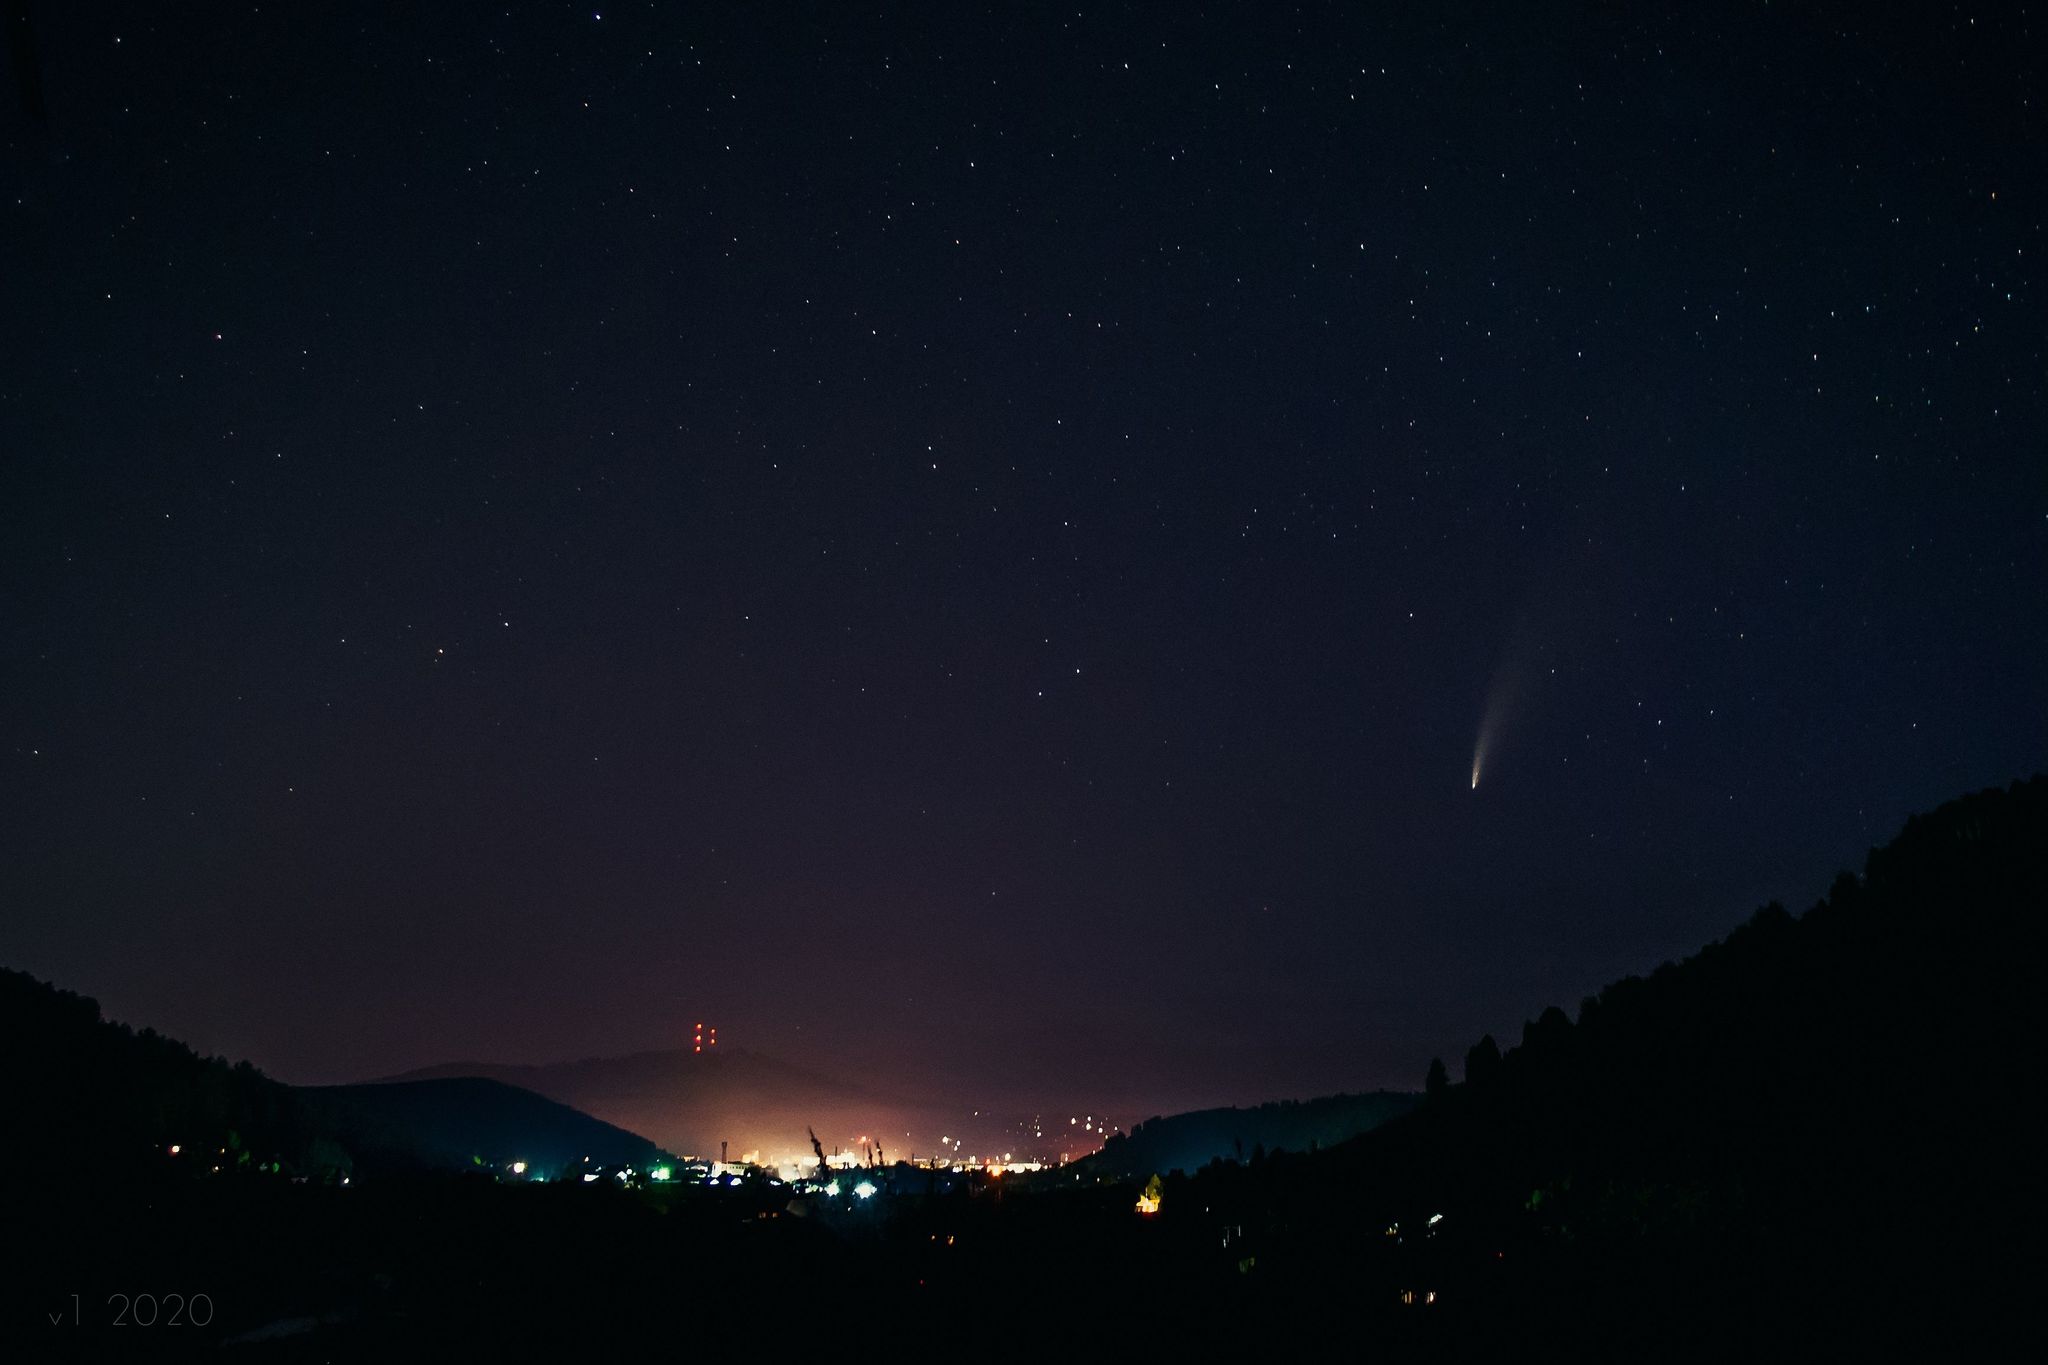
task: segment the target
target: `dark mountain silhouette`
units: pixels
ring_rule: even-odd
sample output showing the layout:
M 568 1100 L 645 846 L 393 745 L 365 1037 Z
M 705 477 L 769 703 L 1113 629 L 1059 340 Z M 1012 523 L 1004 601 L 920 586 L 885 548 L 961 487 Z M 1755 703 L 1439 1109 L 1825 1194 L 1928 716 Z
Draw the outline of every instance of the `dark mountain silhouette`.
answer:
M 270 1079 L 248 1064 L 203 1057 L 175 1039 L 104 1020 L 95 1001 L 13 971 L 0 970 L 0 1087 L 13 1120 L 0 1126 L 0 1151 L 9 1170 L 88 1168 L 116 1175 L 143 1170 L 194 1174 L 256 1170 L 330 1178 L 359 1171 L 398 1172 L 472 1168 L 523 1160 L 552 1170 L 583 1162 L 643 1166 L 661 1155 L 652 1143 L 551 1100 L 495 1082 L 450 1080 L 404 1085 L 299 1088 Z
M 1085 1159 L 1084 1168 L 1099 1174 L 1125 1177 L 1177 1171 L 1194 1171 L 1214 1160 L 1247 1160 L 1280 1151 L 1307 1151 L 1356 1137 L 1412 1110 L 1423 1098 L 1417 1094 L 1383 1091 L 1364 1094 L 1342 1094 L 1303 1101 L 1272 1102 L 1249 1108 L 1224 1107 L 1151 1118 L 1136 1125 L 1128 1134 L 1113 1135 L 1099 1152 Z
M 716 1155 L 725 1142 L 734 1158 L 753 1150 L 771 1160 L 808 1153 L 808 1128 L 828 1135 L 828 1143 L 850 1141 L 853 1135 L 941 1130 L 934 1106 L 845 1083 L 751 1050 L 732 1048 L 698 1054 L 688 1050 L 653 1051 L 545 1065 L 453 1063 L 413 1071 L 387 1079 L 401 1081 L 477 1076 L 518 1086 L 651 1138 L 671 1150 L 692 1155 Z
M 1769 905 L 1719 944 L 1531 1020 L 1511 1047 L 1485 1037 L 1430 1074 L 1422 1102 L 1355 1139 L 1165 1175 L 1157 1204 L 1133 1208 L 1146 1183 L 1066 1167 L 1033 1175 L 872 1171 L 879 1194 L 799 1194 L 761 1179 L 629 1189 L 608 1181 L 360 1180 L 349 1190 L 272 1179 L 138 1180 L 173 1125 L 208 1164 L 261 1167 L 366 1118 L 360 1096 L 298 1092 L 156 1036 L 101 1022 L 93 1003 L 14 974 L 0 975 L 0 1083 L 7 1098 L 5 1210 L 13 1243 L 31 1250 L 0 1334 L 44 1331 L 39 1315 L 169 1282 L 201 1287 L 219 1306 L 215 1338 L 294 1326 L 286 1358 L 534 1357 L 655 1354 L 686 1338 L 722 1352 L 841 1353 L 868 1322 L 908 1351 L 1071 1352 L 1194 1359 L 1371 1353 L 1430 1360 L 2008 1359 L 2041 1354 L 2033 1237 L 2043 1205 L 2030 1090 L 2043 1058 L 2036 1022 L 2039 915 L 2048 902 L 2048 780 L 2036 779 L 1920 816 L 1803 916 Z M 482 1140 L 437 1106 L 509 1107 L 531 1134 L 541 1101 L 445 1080 L 371 1087 L 369 1105 L 428 1110 L 386 1117 L 432 1161 L 468 1161 Z M 1263 1109 L 1179 1116 L 1134 1131 L 1163 1144 L 1178 1124 L 1244 1126 Z M 791 1312 L 790 1286 L 823 1286 L 854 1310 Z M 675 1060 L 638 1061 L 658 1099 Z M 355 1127 L 366 1161 L 380 1161 L 375 1132 Z

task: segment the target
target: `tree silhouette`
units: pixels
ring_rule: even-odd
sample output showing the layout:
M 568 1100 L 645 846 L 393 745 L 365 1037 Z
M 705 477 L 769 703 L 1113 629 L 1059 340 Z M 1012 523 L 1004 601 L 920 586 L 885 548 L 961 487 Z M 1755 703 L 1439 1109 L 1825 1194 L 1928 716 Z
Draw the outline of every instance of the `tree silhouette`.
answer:
M 1500 1072 L 1502 1059 L 1498 1045 L 1489 1033 L 1485 1035 L 1467 1052 L 1465 1060 L 1465 1080 L 1469 1085 L 1486 1085 Z

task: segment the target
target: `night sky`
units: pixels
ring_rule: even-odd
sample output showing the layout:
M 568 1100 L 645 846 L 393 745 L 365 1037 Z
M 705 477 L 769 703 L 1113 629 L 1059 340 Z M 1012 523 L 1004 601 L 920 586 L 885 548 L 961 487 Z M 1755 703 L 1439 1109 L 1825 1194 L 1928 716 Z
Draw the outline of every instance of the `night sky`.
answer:
M 732 1044 L 894 1085 L 1140 1111 L 1420 1083 L 1428 1061 L 1721 935 L 1773 896 L 1800 908 L 1914 811 L 2048 764 L 2048 403 L 2044 403 L 2042 20 L 2000 5 L 875 7 L 274 4 L 218 7 L 10 5 L 0 308 L 0 961 L 100 998 L 107 1011 L 300 1081 L 358 1079 L 454 1058 L 537 1061 L 678 1045 L 701 1018 Z

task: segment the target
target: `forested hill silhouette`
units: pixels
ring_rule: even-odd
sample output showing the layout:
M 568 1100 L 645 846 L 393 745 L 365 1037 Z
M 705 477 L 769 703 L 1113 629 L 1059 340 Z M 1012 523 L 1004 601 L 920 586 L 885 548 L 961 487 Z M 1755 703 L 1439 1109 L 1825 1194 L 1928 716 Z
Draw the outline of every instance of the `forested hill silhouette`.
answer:
M 333 1180 L 362 1168 L 388 1172 L 470 1168 L 519 1160 L 554 1169 L 589 1157 L 608 1166 L 640 1165 L 660 1155 L 653 1143 L 535 1094 L 491 1081 L 427 1081 L 410 1085 L 298 1088 L 271 1079 L 249 1064 L 201 1056 L 180 1041 L 102 1019 L 97 1001 L 0 968 L 0 1092 L 10 1118 L 0 1126 L 0 1169 L 21 1173 L 91 1169 L 99 1181 L 251 1171 Z
M 1600 1170 L 1613 1178 L 1685 1175 L 1698 1189 L 1763 1210 L 1837 1200 L 1853 1211 L 1909 1173 L 1922 1201 L 1977 1187 L 1985 1160 L 2020 1136 L 2021 1077 L 2037 1074 L 2040 917 L 2048 903 L 2048 778 L 1960 799 L 1909 821 L 1894 842 L 1870 853 L 1863 878 L 1841 873 L 1827 896 L 1798 918 L 1772 902 L 1725 939 L 1684 961 L 1615 983 L 1580 1004 L 1576 1021 L 1554 1005 L 1524 1027 L 1520 1044 L 1502 1053 L 1489 1036 L 1467 1051 L 1463 1085 L 1442 1088 L 1391 1142 L 1452 1143 L 1463 1160 L 1435 1162 L 1445 1176 L 1517 1173 L 1509 1189 Z M 1965 1148 L 1978 1155 L 1961 1169 L 1936 1158 Z
M 1774 903 L 1695 957 L 1611 984 L 1571 1014 L 1547 1008 L 1505 1052 L 1488 1036 L 1468 1050 L 1461 1084 L 1435 1064 L 1421 1108 L 1339 1148 L 1196 1177 L 1200 1203 L 1289 1234 L 1260 1264 L 1313 1281 L 1363 1225 L 1385 1229 L 1389 1244 L 1421 1242 L 1427 1257 L 1410 1263 L 1450 1293 L 1503 1300 L 1487 1319 L 1522 1329 L 1583 1319 L 1591 1297 L 1609 1299 L 1596 1316 L 1730 1326 L 1769 1316 L 1825 1345 L 1833 1332 L 1876 1335 L 1906 1316 L 1941 1331 L 1984 1319 L 1986 1304 L 2036 1259 L 2013 1249 L 2013 1234 L 2033 1227 L 2042 1205 L 2032 1085 L 2041 1072 L 2039 922 L 2048 901 L 2048 780 L 2037 777 L 1920 815 L 1801 917 Z
M 1248 1108 L 1222 1107 L 1151 1118 L 1136 1125 L 1128 1134 L 1113 1135 L 1098 1152 L 1083 1160 L 1085 1169 L 1112 1176 L 1137 1176 L 1174 1171 L 1193 1171 L 1214 1160 L 1248 1160 L 1281 1151 L 1306 1151 L 1351 1139 L 1413 1109 L 1422 1097 L 1411 1093 L 1382 1091 L 1365 1094 L 1342 1094 L 1301 1101 L 1275 1101 Z

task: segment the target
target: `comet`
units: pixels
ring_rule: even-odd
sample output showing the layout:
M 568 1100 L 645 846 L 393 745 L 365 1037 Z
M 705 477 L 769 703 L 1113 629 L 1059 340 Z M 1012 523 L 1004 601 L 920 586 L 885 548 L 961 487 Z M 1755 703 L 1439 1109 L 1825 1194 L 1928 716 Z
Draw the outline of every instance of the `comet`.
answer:
M 1488 753 L 1508 709 L 1507 702 L 1510 693 L 1497 678 L 1482 718 L 1474 749 L 1470 773 L 1470 788 L 1476 792 Z
M 1525 639 L 1526 629 L 1518 627 L 1512 634 L 1493 675 L 1475 741 L 1470 771 L 1470 789 L 1476 791 L 1491 749 L 1496 745 L 1502 729 L 1520 697 L 1525 670 L 1524 660 L 1530 648 Z
M 1469 789 L 1475 792 L 1500 756 L 1509 722 L 1521 723 L 1525 704 L 1536 701 L 1537 684 L 1548 674 L 1555 674 L 1560 648 L 1572 636 L 1583 591 L 1582 570 L 1574 562 L 1552 555 L 1530 566 L 1524 576 L 1528 586 L 1508 619 L 1486 692 L 1474 742 L 1469 773 Z

